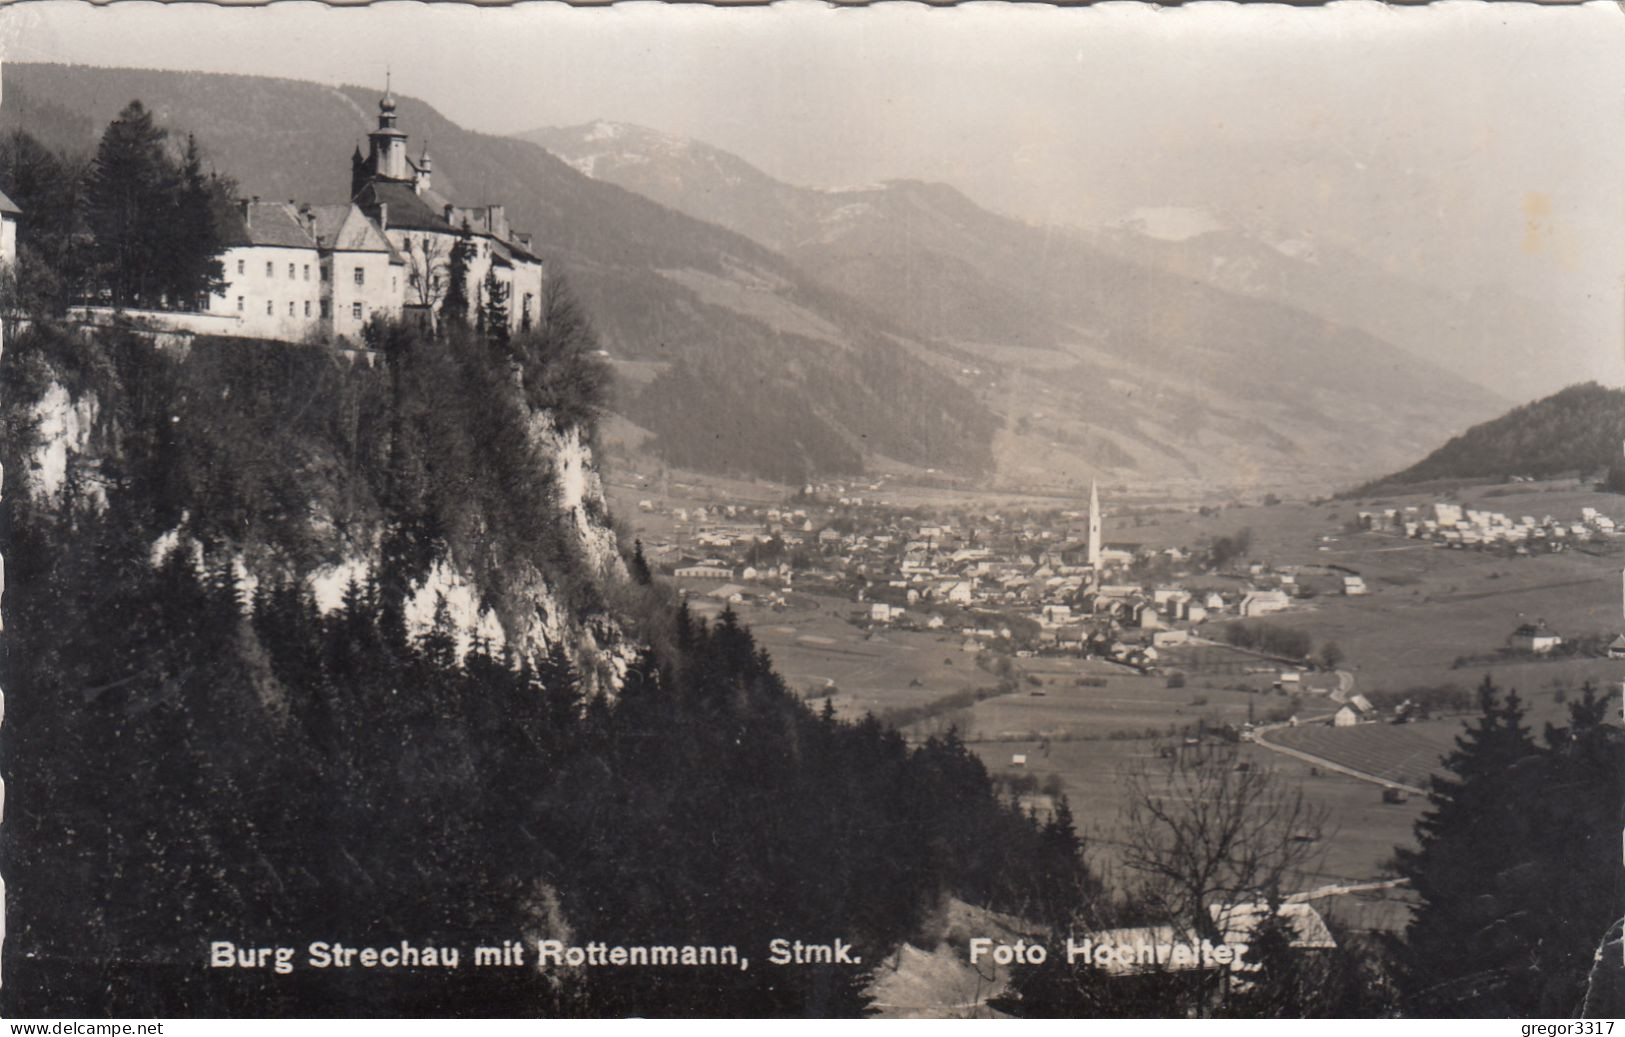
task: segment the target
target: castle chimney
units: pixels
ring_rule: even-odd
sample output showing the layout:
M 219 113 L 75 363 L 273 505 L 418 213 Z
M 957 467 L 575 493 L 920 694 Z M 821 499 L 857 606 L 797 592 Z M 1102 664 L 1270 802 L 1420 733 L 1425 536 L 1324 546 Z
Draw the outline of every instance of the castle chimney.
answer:
M 377 219 L 380 229 L 387 230 L 389 226 L 388 217 L 388 203 L 379 203 L 378 208 L 378 215 Z

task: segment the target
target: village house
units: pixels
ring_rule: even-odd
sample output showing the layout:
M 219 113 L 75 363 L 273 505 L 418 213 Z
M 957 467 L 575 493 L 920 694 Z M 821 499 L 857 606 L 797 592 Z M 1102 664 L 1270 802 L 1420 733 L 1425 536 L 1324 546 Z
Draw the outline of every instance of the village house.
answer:
M 1254 617 L 1283 611 L 1290 607 L 1290 600 L 1285 592 L 1280 590 L 1262 590 L 1249 593 L 1242 601 L 1238 610 L 1243 617 Z
M 1333 727 L 1347 727 L 1376 720 L 1377 712 L 1370 702 L 1361 695 L 1353 695 L 1335 714 L 1332 721 Z
M 1543 622 L 1535 624 L 1525 624 L 1518 627 L 1509 638 L 1509 646 L 1512 651 L 1536 654 L 1547 654 L 1562 644 L 1562 638 L 1548 629 Z
M 735 576 L 734 570 L 728 563 L 715 559 L 706 559 L 677 567 L 674 571 L 673 576 L 678 579 L 719 580 L 732 580 Z

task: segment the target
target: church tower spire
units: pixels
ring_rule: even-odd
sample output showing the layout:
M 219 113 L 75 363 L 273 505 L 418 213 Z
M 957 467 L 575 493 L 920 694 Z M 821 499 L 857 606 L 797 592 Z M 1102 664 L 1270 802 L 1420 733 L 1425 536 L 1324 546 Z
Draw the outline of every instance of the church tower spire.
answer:
M 1102 522 L 1097 483 L 1092 479 L 1090 494 L 1088 528 L 1088 564 L 1095 570 L 1097 582 L 1102 560 Z

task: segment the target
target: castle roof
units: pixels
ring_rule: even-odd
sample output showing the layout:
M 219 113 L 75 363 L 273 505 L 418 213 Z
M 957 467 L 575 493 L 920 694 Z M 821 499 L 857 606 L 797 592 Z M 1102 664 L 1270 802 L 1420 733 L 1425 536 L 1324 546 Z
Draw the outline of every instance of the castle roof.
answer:
M 234 218 L 222 230 L 222 239 L 227 246 L 266 246 L 296 248 L 317 248 L 317 242 L 310 232 L 307 223 L 291 203 L 253 201 L 240 202 L 233 212 Z
M 0 192 L 0 213 L 15 215 L 19 215 L 21 212 L 20 208 L 2 192 Z
M 392 228 L 416 229 L 451 233 L 457 230 L 430 207 L 414 190 L 409 183 L 375 178 L 364 184 L 354 199 L 355 204 L 370 212 L 387 205 L 387 227 Z
M 351 204 L 313 205 L 308 210 L 313 214 L 317 239 L 321 247 L 338 251 L 388 253 L 393 263 L 405 263 L 403 259 L 375 222 L 366 216 L 357 205 Z

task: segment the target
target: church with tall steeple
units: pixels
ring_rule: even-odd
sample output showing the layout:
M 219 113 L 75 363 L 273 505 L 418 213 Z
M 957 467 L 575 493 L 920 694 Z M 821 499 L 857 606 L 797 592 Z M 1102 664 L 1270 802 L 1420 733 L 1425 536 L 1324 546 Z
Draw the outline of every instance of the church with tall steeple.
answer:
M 1089 504 L 1087 553 L 1087 564 L 1096 572 L 1097 580 L 1101 568 L 1103 547 L 1102 540 L 1102 518 L 1097 483 L 1092 479 Z

